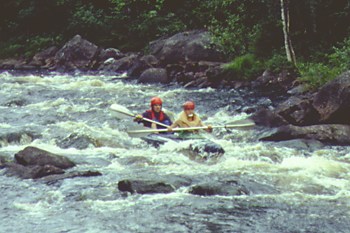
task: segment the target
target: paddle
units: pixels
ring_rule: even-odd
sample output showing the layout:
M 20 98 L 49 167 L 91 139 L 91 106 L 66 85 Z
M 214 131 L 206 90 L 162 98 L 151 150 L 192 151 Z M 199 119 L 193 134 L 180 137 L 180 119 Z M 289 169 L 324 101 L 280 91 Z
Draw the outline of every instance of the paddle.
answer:
M 147 136 L 149 134 L 154 133 L 165 132 L 169 132 L 168 129 L 148 129 L 144 130 L 139 130 L 127 131 L 127 132 L 130 136 L 137 137 Z M 234 123 L 234 122 L 229 125 L 216 126 L 212 126 L 212 128 L 227 128 L 225 129 L 232 128 L 236 128 L 251 127 L 255 125 L 255 124 L 253 121 L 249 120 L 241 120 L 236 123 Z M 208 129 L 208 126 L 200 126 L 198 127 L 193 127 L 179 128 L 175 128 L 171 131 L 173 132 L 184 131 L 188 131 L 204 129 Z
M 110 109 L 116 112 L 115 116 L 120 119 L 125 119 L 125 115 L 127 117 L 131 117 L 135 118 L 137 114 L 132 113 L 130 110 L 125 107 L 121 105 L 116 104 L 112 104 L 110 107 Z M 167 128 L 169 126 L 162 123 L 148 119 L 149 118 L 142 118 L 142 120 L 147 121 L 151 123 L 155 123 L 156 124 Z

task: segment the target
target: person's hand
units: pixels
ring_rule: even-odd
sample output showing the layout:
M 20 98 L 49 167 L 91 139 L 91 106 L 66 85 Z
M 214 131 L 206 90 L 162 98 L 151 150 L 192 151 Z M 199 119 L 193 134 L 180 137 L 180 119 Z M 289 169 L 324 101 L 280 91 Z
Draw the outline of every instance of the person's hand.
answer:
M 211 125 L 208 125 L 206 130 L 208 130 L 206 131 L 210 133 L 214 130 L 213 129 Z
M 170 125 L 168 128 L 167 126 L 167 131 L 170 132 L 174 131 L 173 130 L 173 129 Z
M 134 119 L 135 122 L 141 122 L 143 118 L 143 116 L 139 114 L 137 114 Z

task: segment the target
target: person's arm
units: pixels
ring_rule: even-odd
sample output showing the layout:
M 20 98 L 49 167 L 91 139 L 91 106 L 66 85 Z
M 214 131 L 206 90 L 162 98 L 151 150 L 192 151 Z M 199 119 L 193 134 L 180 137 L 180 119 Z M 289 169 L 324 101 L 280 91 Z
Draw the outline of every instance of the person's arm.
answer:
M 211 125 L 207 125 L 203 124 L 202 120 L 199 121 L 199 126 L 207 127 L 207 129 L 204 129 L 208 132 L 211 133 L 213 129 Z
M 172 129 L 178 127 L 179 126 L 178 121 L 179 120 L 176 121 L 168 127 L 168 131 L 171 132 L 172 132 Z

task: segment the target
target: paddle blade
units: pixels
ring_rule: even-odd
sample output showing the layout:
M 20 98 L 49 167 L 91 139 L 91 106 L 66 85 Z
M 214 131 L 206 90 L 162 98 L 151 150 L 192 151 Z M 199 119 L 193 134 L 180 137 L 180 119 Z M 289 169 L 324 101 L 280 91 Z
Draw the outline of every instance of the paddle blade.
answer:
M 255 122 L 253 120 L 249 119 L 243 119 L 241 120 L 237 120 L 226 124 L 225 127 L 226 128 L 240 128 L 251 127 L 255 126 Z
M 130 110 L 125 107 L 121 105 L 116 104 L 112 104 L 110 107 L 110 110 L 112 110 L 114 116 L 119 119 L 124 119 L 136 116 Z

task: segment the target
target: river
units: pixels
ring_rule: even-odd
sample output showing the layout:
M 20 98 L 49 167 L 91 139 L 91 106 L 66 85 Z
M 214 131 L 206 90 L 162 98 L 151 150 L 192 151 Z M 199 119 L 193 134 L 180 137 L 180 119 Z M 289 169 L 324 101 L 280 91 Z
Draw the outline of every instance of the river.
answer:
M 28 146 L 33 146 L 67 157 L 79 165 L 73 169 L 78 171 L 91 170 L 102 172 L 102 176 L 67 179 L 50 184 L 37 180 L 25 180 L 7 175 L 5 169 L 0 169 L 0 215 L 1 221 L 0 232 L 140 232 L 191 232 L 298 233 L 341 233 L 350 232 L 350 147 L 328 146 L 313 148 L 288 147 L 278 143 L 258 141 L 261 129 L 239 130 L 215 129 L 209 137 L 225 149 L 225 154 L 215 162 L 200 162 L 192 160 L 183 152 L 187 142 L 166 144 L 157 149 L 138 138 L 129 137 L 125 131 L 140 127 L 130 119 L 116 119 L 108 108 L 113 102 L 122 105 L 135 112 L 141 112 L 148 108 L 150 98 L 154 96 L 162 97 L 166 110 L 176 113 L 181 111 L 181 103 L 190 99 L 197 103 L 196 110 L 207 124 L 227 123 L 248 117 L 243 110 L 270 103 L 267 98 L 254 96 L 254 91 L 216 90 L 211 88 L 196 90 L 173 85 L 166 86 L 137 84 L 133 81 L 125 81 L 122 77 L 79 74 L 72 75 L 48 74 L 14 75 L 8 72 L 1 72 L 0 80 L 0 156 L 9 159 L 13 158 L 14 154 Z M 204 182 L 219 182 L 226 179 L 236 180 L 248 188 L 250 194 L 202 196 L 189 194 L 189 187 L 184 186 L 169 194 L 126 194 L 119 192 L 117 184 L 121 179 L 190 179 L 194 184 Z M 68 141 L 76 136 L 76 141 Z

